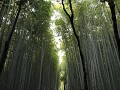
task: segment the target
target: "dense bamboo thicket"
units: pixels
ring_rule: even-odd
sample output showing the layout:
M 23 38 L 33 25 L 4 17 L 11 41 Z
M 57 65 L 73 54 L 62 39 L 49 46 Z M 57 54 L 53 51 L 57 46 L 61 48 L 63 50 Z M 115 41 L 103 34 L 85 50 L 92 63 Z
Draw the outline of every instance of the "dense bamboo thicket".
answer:
M 58 67 L 57 69 L 58 62 L 58 58 L 56 49 L 54 44 L 54 40 L 52 34 L 49 29 L 50 23 L 49 24 L 51 12 L 50 10 L 51 4 L 52 3 L 41 0 L 39 2 L 38 0 L 34 1 L 27 1 L 22 0 L 20 1 L 8 0 L 4 0 L 6 1 L 1 1 L 0 16 L 2 22 L 0 24 L 1 25 L 0 30 L 0 46 L 1 44 L 0 51 L 0 56 L 1 54 L 0 63 L 0 70 L 4 64 L 4 68 L 0 76 L 0 90 L 50 90 L 57 90 L 58 88 Z
M 120 54 L 120 1 L 118 0 L 1 0 L 0 3 L 0 90 L 120 90 Z M 61 58 L 60 51 L 65 54 Z M 57 44 L 60 44 L 60 47 L 58 48 Z M 56 38 L 60 38 L 57 42 Z M 62 59 L 62 63 L 58 60 Z
M 116 3 L 115 4 L 115 9 L 112 8 L 111 3 L 109 0 L 103 3 L 96 0 L 83 0 L 76 2 L 78 1 L 67 0 L 69 1 L 65 3 L 62 3 L 64 12 L 66 12 L 62 14 L 65 15 L 66 13 L 66 17 L 63 17 L 57 20 L 56 23 L 58 25 L 58 29 L 61 27 L 62 34 L 61 34 L 63 38 L 65 46 L 64 46 L 66 54 L 67 62 L 67 73 L 66 78 L 65 89 L 70 90 L 119 90 L 120 88 L 119 84 L 117 83 L 120 83 L 120 71 L 119 73 L 120 66 L 119 49 L 120 45 L 119 40 L 120 42 L 119 36 L 119 20 L 120 16 L 119 11 L 119 1 L 114 2 L 113 0 L 112 4 Z M 118 20 L 115 22 L 114 18 Z M 116 10 L 114 12 L 114 14 L 112 10 Z M 118 34 L 116 34 L 116 30 L 117 32 Z M 115 16 L 112 15 L 116 14 L 115 15 Z

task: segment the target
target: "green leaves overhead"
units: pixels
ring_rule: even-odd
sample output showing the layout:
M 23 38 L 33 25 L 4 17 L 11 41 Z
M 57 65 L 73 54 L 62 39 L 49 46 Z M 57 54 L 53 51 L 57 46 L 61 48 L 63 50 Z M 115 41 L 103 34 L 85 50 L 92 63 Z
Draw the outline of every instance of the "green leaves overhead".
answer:
M 120 66 L 120 62 L 118 50 L 114 33 L 113 24 L 111 12 L 111 9 L 108 2 L 102 3 L 98 0 L 64 0 L 64 5 L 68 14 L 75 14 L 69 18 L 63 10 L 61 0 L 23 0 L 21 9 L 16 24 L 14 24 L 17 14 L 21 0 L 0 0 L 0 57 L 5 57 L 1 54 L 4 50 L 5 45 L 9 45 L 8 51 L 6 54 L 7 58 L 3 59 L 5 60 L 4 67 L 0 76 L 0 90 L 60 90 L 85 90 L 85 79 L 87 84 L 88 90 L 120 90 L 120 71 L 119 73 Z M 117 22 L 118 30 L 119 35 L 120 33 L 120 0 L 114 0 L 115 4 L 115 10 Z M 6 44 L 12 29 L 15 29 L 9 44 Z M 73 25 L 75 31 L 79 38 L 76 40 L 73 29 Z M 69 1 L 71 1 L 72 8 L 73 12 L 72 13 L 69 7 L 70 5 Z M 80 43 L 80 48 L 83 55 L 80 54 L 78 42 Z M 84 57 L 84 67 L 82 61 L 82 56 Z M 63 61 L 59 61 L 60 58 Z M 85 71 L 83 70 L 85 66 Z M 86 74 L 86 79 L 84 78 Z

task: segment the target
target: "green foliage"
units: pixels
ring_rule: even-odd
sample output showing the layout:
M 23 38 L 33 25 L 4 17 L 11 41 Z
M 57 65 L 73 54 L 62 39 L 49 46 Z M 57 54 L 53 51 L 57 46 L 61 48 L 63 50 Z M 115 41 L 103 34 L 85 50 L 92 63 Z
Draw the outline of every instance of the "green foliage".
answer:
M 37 90 L 39 87 L 39 90 L 42 90 L 47 87 L 50 88 L 52 89 L 50 90 L 54 90 L 54 88 L 58 88 L 58 57 L 56 48 L 55 44 L 53 40 L 54 40 L 52 33 L 50 31 L 50 25 L 51 7 L 51 3 L 50 1 L 38 0 L 31 1 L 28 0 L 24 5 L 20 14 L 14 34 L 12 38 L 12 39 L 8 55 L 4 70 L 4 72 L 2 72 L 6 75 L 0 76 L 8 80 L 7 83 L 3 81 L 5 80 L 1 78 L 0 77 L 0 81 L 3 83 L 0 83 L 0 88 L 3 90 L 7 89 L 5 90 L 19 90 L 17 89 L 26 90 Z M 13 2 L 9 4 L 11 4 L 9 13 L 6 9 L 5 15 L 3 17 L 6 18 L 6 16 L 8 13 L 10 14 L 8 20 L 11 21 L 10 24 L 6 24 L 5 26 L 4 37 L 5 39 L 6 37 L 10 31 L 9 29 L 11 28 L 14 21 L 15 15 L 17 11 L 17 7 L 18 8 L 14 1 Z M 22 87 L 20 83 L 23 81 L 24 86 Z M 4 24 L 2 24 L 2 27 L 4 27 Z M 18 4 L 19 2 L 20 1 L 16 2 Z M 4 40 L 3 43 L 4 45 Z M 1 31 L 0 33 L 1 35 Z
M 61 3 L 58 3 L 55 5 L 50 2 L 53 0 L 25 0 L 25 1 L 20 14 L 11 43 L 4 68 L 4 70 L 0 78 L 0 89 L 3 90 L 56 90 L 60 87 L 61 83 L 65 83 L 65 90 L 83 90 L 84 85 L 83 82 L 84 77 L 83 76 L 83 68 L 81 63 L 81 57 L 79 53 L 78 46 L 71 27 L 69 19 L 63 10 Z M 77 34 L 79 37 L 83 55 L 84 56 L 87 69 L 87 72 L 89 87 L 90 90 L 119 90 L 120 88 L 118 83 L 120 83 L 119 61 L 113 29 L 111 21 L 110 10 L 106 3 L 105 4 L 95 0 L 71 0 L 73 8 L 74 14 L 74 23 Z M 5 0 L 5 4 L 2 3 L 0 7 L 0 42 L 2 42 L 0 49 L 0 56 L 3 49 L 4 43 L 10 32 L 14 22 L 20 0 L 9 0 Z M 58 35 L 62 37 L 61 45 L 59 49 L 65 52 L 62 63 L 60 65 L 59 62 L 58 50 L 56 46 L 56 42 L 53 35 L 51 31 L 50 24 L 52 23 L 51 18 L 55 11 L 59 12 L 59 16 L 53 21 L 55 25 L 55 30 Z M 120 0 L 115 0 L 116 6 L 116 13 L 118 25 L 118 29 L 120 30 Z M 69 6 L 69 0 L 66 0 L 65 3 L 66 10 L 70 13 Z

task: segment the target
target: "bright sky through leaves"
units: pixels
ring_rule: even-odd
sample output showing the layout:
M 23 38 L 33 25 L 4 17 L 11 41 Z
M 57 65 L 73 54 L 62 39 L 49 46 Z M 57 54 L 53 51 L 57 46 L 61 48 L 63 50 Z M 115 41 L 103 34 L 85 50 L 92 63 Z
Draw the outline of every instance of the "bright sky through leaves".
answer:
M 51 18 L 51 23 L 50 27 L 53 33 L 56 44 L 57 49 L 58 49 L 59 63 L 60 65 L 62 62 L 62 58 L 63 60 L 64 53 L 61 49 L 61 45 L 62 37 L 61 35 L 60 37 L 56 31 L 55 20 L 60 17 L 60 16 L 59 12 L 58 12 L 54 10 L 53 15 Z M 55 3 L 54 2 L 54 4 L 55 4 Z

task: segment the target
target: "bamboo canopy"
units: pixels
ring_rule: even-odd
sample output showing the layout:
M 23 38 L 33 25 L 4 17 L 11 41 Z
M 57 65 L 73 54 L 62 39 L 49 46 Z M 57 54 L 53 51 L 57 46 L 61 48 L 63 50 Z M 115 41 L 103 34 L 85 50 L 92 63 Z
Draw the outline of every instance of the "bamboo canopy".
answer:
M 0 90 L 120 90 L 120 54 L 120 1 L 118 0 L 1 0 L 0 3 Z

